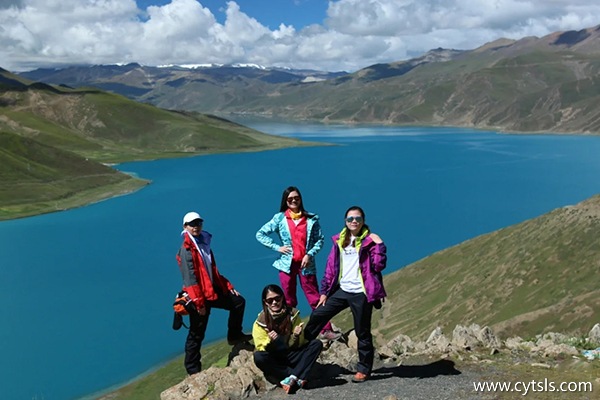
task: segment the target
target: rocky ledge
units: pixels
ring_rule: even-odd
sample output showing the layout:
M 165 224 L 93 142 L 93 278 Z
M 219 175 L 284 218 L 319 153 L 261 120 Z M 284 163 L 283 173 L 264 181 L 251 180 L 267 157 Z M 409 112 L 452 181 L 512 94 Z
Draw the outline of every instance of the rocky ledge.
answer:
M 416 357 L 435 357 L 441 360 L 435 363 L 439 366 L 446 365 L 450 370 L 441 373 L 447 375 L 461 374 L 445 361 L 451 359 L 460 360 L 479 361 L 493 365 L 495 356 L 501 354 L 510 355 L 515 363 L 525 362 L 534 367 L 552 368 L 551 363 L 543 360 L 552 360 L 558 357 L 584 358 L 581 348 L 591 349 L 600 345 L 600 324 L 596 324 L 586 337 L 575 338 L 559 333 L 548 333 L 529 339 L 512 337 L 502 340 L 488 327 L 482 327 L 475 324 L 468 327 L 457 325 L 453 331 L 451 337 L 447 337 L 440 328 L 436 328 L 425 341 L 415 341 L 402 333 L 378 349 L 374 375 L 378 369 L 384 370 L 391 365 L 399 366 L 406 360 L 410 360 Z M 213 367 L 188 377 L 178 384 L 162 392 L 161 400 L 201 399 L 228 400 L 250 398 L 272 398 L 269 393 L 274 393 L 277 386 L 275 382 L 269 382 L 254 364 L 252 354 L 252 346 L 240 345 L 233 348 L 229 356 L 228 366 L 224 368 Z M 311 374 L 311 382 L 327 380 L 331 382 L 339 379 L 344 374 L 351 374 L 357 362 L 356 339 L 354 332 L 350 331 L 340 340 L 327 344 Z M 600 383 L 599 378 L 595 382 L 596 387 Z

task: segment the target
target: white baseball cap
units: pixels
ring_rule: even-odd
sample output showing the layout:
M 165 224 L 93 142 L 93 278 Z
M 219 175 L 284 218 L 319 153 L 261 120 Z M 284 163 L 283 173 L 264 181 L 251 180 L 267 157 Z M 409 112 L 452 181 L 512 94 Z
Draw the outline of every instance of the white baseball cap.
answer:
M 183 218 L 183 223 L 184 225 L 189 223 L 195 220 L 200 219 L 202 222 L 203 220 L 200 215 L 196 212 L 188 212 Z

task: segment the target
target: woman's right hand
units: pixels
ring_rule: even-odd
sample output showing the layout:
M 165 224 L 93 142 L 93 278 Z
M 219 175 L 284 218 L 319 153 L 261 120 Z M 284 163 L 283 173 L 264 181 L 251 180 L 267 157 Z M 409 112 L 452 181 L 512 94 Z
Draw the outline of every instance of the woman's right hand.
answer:
M 277 339 L 278 337 L 278 333 L 276 331 L 272 330 L 270 331 L 268 331 L 268 336 L 271 341 L 273 341 Z
M 286 246 L 280 246 L 278 250 L 278 252 L 279 252 L 283 254 L 291 254 L 292 252 L 292 247 L 288 245 L 284 245 Z
M 327 296 L 325 295 L 321 295 L 319 300 L 315 308 L 317 308 L 322 305 L 325 305 L 327 298 Z

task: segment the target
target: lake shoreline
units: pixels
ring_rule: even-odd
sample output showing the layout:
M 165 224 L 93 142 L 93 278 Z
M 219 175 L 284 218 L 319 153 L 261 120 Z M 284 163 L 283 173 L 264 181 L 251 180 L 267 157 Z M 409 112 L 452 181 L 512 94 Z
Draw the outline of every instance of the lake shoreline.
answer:
M 52 213 L 70 210 L 95 204 L 100 202 L 135 193 L 152 184 L 152 181 L 124 171 L 117 171 L 130 177 L 129 179 L 113 184 L 91 188 L 68 197 L 44 203 L 29 203 L 12 206 L 0 207 L 0 222 L 25 218 Z M 299 143 L 292 145 L 272 145 L 259 148 L 200 152 L 192 154 L 186 153 L 175 157 L 171 156 L 160 158 L 141 159 L 131 160 L 122 162 L 139 162 L 156 161 L 161 159 L 188 158 L 222 154 L 239 154 L 243 153 L 272 151 L 291 148 L 335 145 L 329 143 L 305 141 L 298 138 Z M 123 163 L 102 163 L 112 169 Z

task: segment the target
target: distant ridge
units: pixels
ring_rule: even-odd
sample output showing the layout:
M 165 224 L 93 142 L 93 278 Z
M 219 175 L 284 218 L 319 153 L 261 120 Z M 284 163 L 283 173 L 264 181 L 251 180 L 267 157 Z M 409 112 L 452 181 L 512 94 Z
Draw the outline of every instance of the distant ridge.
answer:
M 96 86 L 165 108 L 198 111 L 223 115 L 238 114 L 324 122 L 390 124 L 396 125 L 459 126 L 515 132 L 548 132 L 586 134 L 600 134 L 600 79 L 600 25 L 582 30 L 555 32 L 542 37 L 525 37 L 517 40 L 501 38 L 471 50 L 434 49 L 419 57 L 404 61 L 372 65 L 350 74 L 289 70 L 251 66 L 226 66 L 191 69 L 142 67 L 136 64 L 118 67 L 75 67 L 62 70 L 39 70 L 21 74 L 35 80 L 77 87 L 83 85 Z

